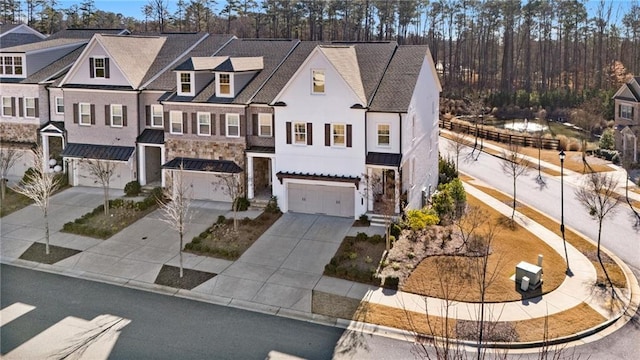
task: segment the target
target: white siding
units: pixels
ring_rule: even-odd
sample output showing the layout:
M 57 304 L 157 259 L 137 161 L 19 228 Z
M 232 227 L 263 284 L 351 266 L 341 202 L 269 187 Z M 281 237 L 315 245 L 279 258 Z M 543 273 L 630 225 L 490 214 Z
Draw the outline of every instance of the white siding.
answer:
M 367 113 L 367 152 L 393 153 L 396 154 L 400 153 L 400 115 L 397 113 Z M 378 124 L 390 124 L 390 146 L 378 146 L 378 136 L 377 132 Z
M 89 58 L 94 57 L 103 57 L 108 58 L 109 56 L 105 50 L 96 42 L 91 49 L 85 51 L 82 57 L 77 60 L 81 62 L 80 63 L 75 72 L 66 82 L 68 84 L 103 85 L 124 86 L 129 86 L 131 85 L 117 66 L 114 59 L 110 58 L 109 63 L 109 78 L 90 78 L 90 71 Z

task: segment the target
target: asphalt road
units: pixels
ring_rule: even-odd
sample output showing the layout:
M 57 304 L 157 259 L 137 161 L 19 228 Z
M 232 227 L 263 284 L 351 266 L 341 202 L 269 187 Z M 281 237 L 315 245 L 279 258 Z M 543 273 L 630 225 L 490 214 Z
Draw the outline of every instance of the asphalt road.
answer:
M 122 329 L 109 355 L 111 359 L 264 359 L 271 350 L 310 359 L 331 359 L 344 331 L 341 329 L 194 301 L 68 277 L 9 266 L 0 265 L 1 309 L 18 302 L 33 306 L 33 310 L 2 326 L 0 336 L 0 357 L 11 356 L 13 350 L 20 351 L 19 347 L 48 329 L 69 321 L 64 319 L 70 316 L 89 321 L 101 315 L 107 314 L 130 320 Z M 41 344 L 27 344 L 34 347 Z

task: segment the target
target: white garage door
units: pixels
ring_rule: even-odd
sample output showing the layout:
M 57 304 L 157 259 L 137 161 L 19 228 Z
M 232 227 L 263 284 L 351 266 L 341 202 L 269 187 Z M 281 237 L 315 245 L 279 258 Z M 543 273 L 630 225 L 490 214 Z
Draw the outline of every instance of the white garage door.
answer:
M 127 183 L 133 180 L 132 171 L 129 167 L 128 163 L 124 162 L 112 162 L 113 170 L 113 175 L 110 180 L 109 187 L 113 189 L 123 189 Z M 76 170 L 79 171 L 77 177 L 79 186 L 98 187 L 102 187 L 102 183 L 88 171 L 86 164 L 81 163 L 76 166 Z M 76 164 L 80 160 L 75 160 Z
M 293 212 L 308 213 L 314 214 L 319 213 L 335 216 L 350 217 L 354 217 L 354 188 L 350 187 L 340 187 L 319 185 L 299 184 L 290 183 L 287 188 L 288 194 L 288 210 Z
M 225 192 L 219 184 L 218 177 L 212 174 L 208 174 L 188 172 L 183 172 L 183 181 L 190 186 L 192 190 L 191 195 L 192 199 L 203 200 L 220 201 L 231 202 L 230 198 Z

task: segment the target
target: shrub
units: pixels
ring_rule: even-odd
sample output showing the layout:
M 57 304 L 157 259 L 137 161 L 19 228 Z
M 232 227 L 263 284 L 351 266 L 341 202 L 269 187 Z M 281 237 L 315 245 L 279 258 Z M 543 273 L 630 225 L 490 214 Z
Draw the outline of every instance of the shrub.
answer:
M 454 215 L 456 218 L 461 216 L 463 214 L 466 203 L 466 193 L 464 189 L 463 185 L 460 179 L 456 178 L 449 183 L 445 186 L 445 191 L 449 192 L 453 201 L 454 207 Z
M 124 188 L 125 195 L 131 197 L 139 195 L 141 191 L 141 186 L 139 182 L 134 180 L 126 184 Z
M 356 236 L 356 240 L 359 241 L 367 241 L 368 237 L 368 235 L 366 233 L 362 232 L 358 232 Z
M 398 237 L 400 236 L 402 230 L 400 226 L 399 225 L 394 223 L 394 224 L 391 225 L 390 231 L 390 235 L 391 235 L 397 238 Z
M 569 140 L 566 136 L 562 135 L 558 135 L 557 138 L 557 139 L 559 142 L 559 150 L 569 150 Z
M 226 220 L 226 217 L 223 215 L 219 215 L 217 219 L 216 224 L 224 224 Z
M 599 147 L 602 149 L 611 150 L 615 149 L 615 142 L 613 129 L 607 128 L 609 129 L 605 129 L 600 138 L 599 143 Z
M 407 210 L 407 222 L 409 228 L 415 231 L 424 229 L 428 226 L 437 224 L 439 221 L 438 215 L 434 214 L 432 211 L 426 210 Z
M 381 235 L 377 234 L 374 235 L 368 238 L 369 243 L 373 244 L 373 245 L 381 243 L 385 240 L 384 239 Z
M 582 147 L 580 141 L 574 138 L 570 138 L 569 141 L 568 150 L 571 151 L 580 151 Z
M 391 236 L 390 234 L 389 239 L 390 244 L 392 244 L 396 241 L 396 237 L 392 235 Z
M 399 278 L 394 276 L 388 276 L 390 277 L 386 277 L 384 281 L 384 287 L 387 288 L 397 290 L 399 285 Z
M 439 156 L 439 163 L 438 161 L 439 169 L 439 181 L 444 184 L 449 182 L 453 179 L 457 177 L 457 170 L 454 163 L 453 159 L 445 159 Z
M 446 219 L 451 218 L 454 213 L 455 205 L 454 200 L 449 192 L 444 187 L 434 194 L 432 198 L 432 207 L 437 214 L 441 219 Z
M 237 197 L 233 205 L 235 209 L 237 206 L 237 211 L 245 211 L 249 208 L 250 204 L 249 200 L 245 197 Z
M 359 218 L 359 222 L 363 224 L 370 224 L 370 221 L 367 215 L 365 214 L 361 214 Z
M 279 207 L 278 208 L 277 198 L 276 196 L 272 196 L 269 201 L 266 207 L 265 208 L 265 212 L 272 213 L 280 213 L 281 211 Z

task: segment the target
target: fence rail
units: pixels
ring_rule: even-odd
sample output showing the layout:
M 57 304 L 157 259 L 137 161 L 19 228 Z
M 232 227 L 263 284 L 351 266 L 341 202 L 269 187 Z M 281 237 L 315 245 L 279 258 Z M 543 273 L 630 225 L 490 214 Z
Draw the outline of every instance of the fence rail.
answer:
M 476 136 L 476 132 L 478 137 L 499 142 L 504 143 L 537 148 L 540 146 L 544 149 L 560 150 L 560 141 L 557 139 L 543 138 L 545 137 L 539 138 L 536 136 L 529 136 L 513 134 L 507 134 L 497 131 L 489 130 L 485 128 L 477 127 L 471 125 L 456 123 L 449 120 L 440 119 L 439 126 L 442 128 L 457 132 Z

